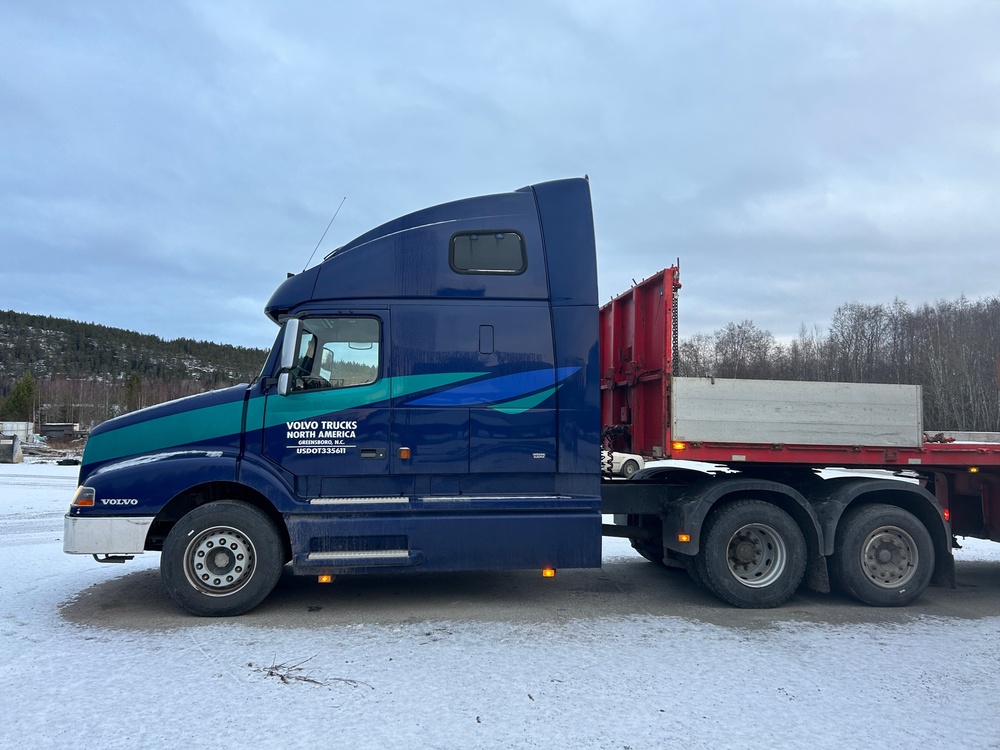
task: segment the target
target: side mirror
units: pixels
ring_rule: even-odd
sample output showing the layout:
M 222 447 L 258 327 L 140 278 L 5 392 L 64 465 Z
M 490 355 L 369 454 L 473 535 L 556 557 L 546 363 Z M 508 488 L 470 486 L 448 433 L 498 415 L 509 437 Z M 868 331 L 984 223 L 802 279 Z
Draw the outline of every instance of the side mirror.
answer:
M 300 319 L 291 318 L 286 321 L 284 329 L 279 364 L 280 366 L 277 387 L 278 394 L 284 396 L 289 394 L 291 383 L 290 372 L 295 363 L 300 332 L 302 324 Z

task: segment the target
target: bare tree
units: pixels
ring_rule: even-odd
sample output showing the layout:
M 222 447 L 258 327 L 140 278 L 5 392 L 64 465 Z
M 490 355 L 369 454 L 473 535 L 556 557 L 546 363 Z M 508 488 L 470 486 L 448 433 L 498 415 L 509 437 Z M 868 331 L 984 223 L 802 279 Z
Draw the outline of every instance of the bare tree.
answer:
M 716 375 L 721 377 L 757 379 L 770 377 L 772 373 L 774 356 L 777 352 L 777 345 L 771 332 L 757 327 L 751 320 L 745 320 L 738 324 L 729 323 L 726 328 L 715 332 Z
M 921 384 L 924 392 L 924 427 L 935 430 L 1000 431 L 1000 394 L 997 381 L 1000 356 L 1000 296 L 972 302 L 963 297 L 954 302 L 942 301 L 913 310 L 898 297 L 891 305 L 850 303 L 838 307 L 826 335 L 816 325 L 811 331 L 802 326 L 798 336 L 787 344 L 778 343 L 770 332 L 760 329 L 748 320 L 717 330 L 711 337 L 701 333 L 680 341 L 677 373 L 683 375 L 716 375 L 721 377 Z
M 675 363 L 675 373 L 682 376 L 697 377 L 711 376 L 716 374 L 716 362 L 715 339 L 709 334 L 699 333 L 680 341 Z

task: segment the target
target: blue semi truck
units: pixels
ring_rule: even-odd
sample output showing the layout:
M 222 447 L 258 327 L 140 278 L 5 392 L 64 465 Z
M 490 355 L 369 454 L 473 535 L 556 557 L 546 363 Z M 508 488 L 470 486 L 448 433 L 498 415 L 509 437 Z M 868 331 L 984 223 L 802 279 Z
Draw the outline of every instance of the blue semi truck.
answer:
M 932 580 L 954 581 L 950 546 L 955 509 L 962 534 L 1000 538 L 1000 517 L 996 446 L 965 450 L 942 442 L 926 443 L 907 407 L 914 392 L 844 390 L 844 384 L 757 384 L 742 397 L 739 383 L 673 378 L 678 270 L 669 268 L 598 310 L 595 242 L 589 183 L 573 178 L 431 207 L 386 223 L 329 254 L 321 264 L 285 279 L 264 308 L 280 330 L 256 381 L 132 412 L 94 427 L 86 446 L 75 496 L 65 519 L 63 551 L 113 563 L 158 550 L 163 584 L 178 605 L 199 616 L 243 614 L 266 598 L 285 568 L 324 580 L 355 573 L 600 567 L 602 534 L 628 537 L 640 554 L 657 563 L 685 567 L 698 583 L 737 607 L 770 607 L 784 602 L 802 583 L 824 592 L 832 580 L 861 601 L 888 606 L 913 601 Z M 634 451 L 652 458 L 702 458 L 720 470 L 650 466 L 625 481 L 602 481 L 602 447 Z M 829 464 L 910 471 L 906 482 L 868 477 L 822 480 L 816 469 Z M 839 433 L 815 432 L 815 416 L 835 413 Z M 766 421 L 777 411 L 806 416 L 779 425 Z M 902 412 L 902 426 L 887 435 L 884 422 Z M 779 409 L 756 407 L 774 398 L 790 400 Z M 698 436 L 704 425 L 724 432 Z M 613 514 L 616 524 L 602 524 L 602 513 Z
M 318 576 L 381 571 L 595 567 L 601 564 L 600 436 L 597 361 L 597 279 L 588 182 L 578 179 L 536 185 L 515 192 L 463 200 L 417 212 L 383 225 L 331 253 L 322 263 L 284 281 L 266 304 L 265 313 L 281 327 L 274 347 L 255 382 L 147 408 L 95 426 L 86 446 L 76 495 L 65 521 L 64 550 L 115 562 L 159 549 L 164 586 L 181 606 L 199 615 L 234 615 L 252 608 L 267 596 L 288 561 L 295 573 Z

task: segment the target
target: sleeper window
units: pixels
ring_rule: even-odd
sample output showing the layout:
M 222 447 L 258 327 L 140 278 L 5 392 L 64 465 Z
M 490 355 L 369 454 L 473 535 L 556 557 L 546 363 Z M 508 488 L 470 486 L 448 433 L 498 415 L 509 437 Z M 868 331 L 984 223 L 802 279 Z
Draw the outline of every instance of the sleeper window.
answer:
M 515 232 L 493 232 L 458 234 L 451 238 L 450 265 L 457 273 L 478 274 L 521 274 L 526 268 L 526 256 L 523 238 Z

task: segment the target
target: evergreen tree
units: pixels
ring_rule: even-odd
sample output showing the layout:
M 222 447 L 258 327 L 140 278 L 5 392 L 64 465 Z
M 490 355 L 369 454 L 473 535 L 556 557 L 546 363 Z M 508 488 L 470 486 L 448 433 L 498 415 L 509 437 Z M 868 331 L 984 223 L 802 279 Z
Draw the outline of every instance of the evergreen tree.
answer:
M 130 412 L 140 409 L 143 405 L 142 392 L 142 381 L 139 373 L 133 372 L 130 376 L 127 384 L 125 394 L 126 410 Z
M 29 371 L 16 383 L 12 391 L 3 404 L 3 409 L 2 413 L 3 419 L 13 421 L 34 421 L 34 407 L 36 399 L 37 389 L 36 382 Z

